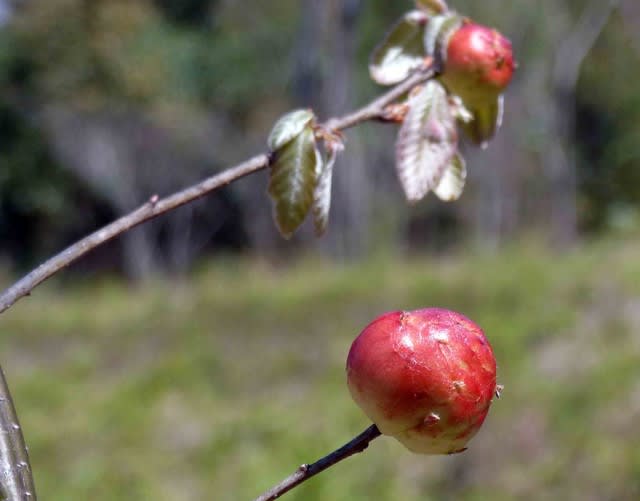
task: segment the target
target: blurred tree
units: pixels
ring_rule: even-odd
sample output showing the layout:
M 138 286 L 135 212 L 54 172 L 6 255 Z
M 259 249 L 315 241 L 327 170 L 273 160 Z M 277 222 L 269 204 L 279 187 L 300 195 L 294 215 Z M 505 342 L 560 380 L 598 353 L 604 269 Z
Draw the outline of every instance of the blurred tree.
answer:
M 638 167 L 640 157 L 637 139 L 640 135 L 640 96 L 637 91 L 636 76 L 640 55 L 640 46 L 637 31 L 640 26 L 640 7 L 635 1 L 621 2 L 619 14 L 612 17 L 610 25 L 588 56 L 578 90 L 578 137 L 583 139 L 579 144 L 580 161 L 584 167 L 583 176 L 581 180 L 583 221 L 587 230 L 601 230 L 616 224 L 620 215 L 628 215 L 637 222 L 640 197 Z M 610 56 L 615 49 L 615 57 Z
M 212 12 L 218 0 L 155 0 L 155 3 L 166 16 L 171 20 L 185 25 L 198 27 L 209 26 L 212 22 Z
M 341 1 L 222 2 L 211 0 L 30 0 L 19 4 L 0 31 L 0 86 L 4 108 L 13 117 L 6 126 L 23 132 L 5 132 L 2 174 L 6 187 L 29 172 L 65 198 L 62 213 L 44 210 L 63 224 L 73 222 L 69 178 L 85 187 L 85 196 L 116 214 L 134 207 L 155 192 L 166 193 L 264 148 L 265 133 L 278 116 L 295 105 L 315 106 L 320 116 L 346 111 L 381 91 L 367 79 L 366 57 L 383 32 L 412 2 Z M 544 9 L 533 3 L 460 0 L 451 4 L 483 23 L 493 25 L 512 37 L 521 67 L 507 97 L 506 126 L 485 152 L 468 154 L 470 180 L 464 198 L 453 206 L 431 200 L 410 211 L 403 205 L 393 169 L 393 133 L 387 128 L 370 126 L 349 133 L 348 147 L 335 178 L 335 200 L 328 237 L 321 243 L 332 255 L 343 256 L 366 252 L 372 244 L 391 241 L 438 248 L 465 232 L 455 228 L 473 228 L 480 241 L 494 247 L 531 227 L 571 238 L 578 223 L 590 231 L 607 227 L 611 218 L 640 204 L 637 174 L 640 104 L 634 84 L 638 75 L 637 1 L 626 0 L 620 4 L 625 16 L 613 15 L 594 39 L 579 37 L 581 13 L 609 9 L 607 2 L 574 0 L 546 3 Z M 283 247 L 272 227 L 263 176 L 234 185 L 225 197 L 207 201 L 203 206 L 149 226 L 122 243 L 131 276 L 143 276 L 161 269 L 184 269 L 211 240 L 267 250 Z M 49 155 L 36 171 L 25 170 L 12 152 L 14 142 L 34 156 Z M 21 256 L 37 255 L 41 239 L 33 239 Z M 218 228 L 217 220 L 235 220 L 238 231 Z M 20 181 L 25 198 L 31 185 Z M 11 210 L 1 213 L 8 226 Z M 311 232 L 298 238 L 304 244 Z
M 23 10 L 14 25 L 16 42 L 30 69 L 29 86 L 19 86 L 20 100 L 27 97 L 31 102 L 29 116 L 41 126 L 61 163 L 89 187 L 96 197 L 107 202 L 117 214 L 128 211 L 156 192 L 165 193 L 207 175 L 206 166 L 219 162 L 216 151 L 204 151 L 213 145 L 203 132 L 193 134 L 194 127 L 209 128 L 208 120 L 199 104 L 211 98 L 210 81 L 202 78 L 203 68 L 216 62 L 205 54 L 211 34 L 184 30 L 167 24 L 151 2 L 60 0 L 49 1 L 33 0 Z M 226 217 L 218 217 L 219 223 L 209 224 L 209 217 L 192 218 L 201 211 L 190 207 L 161 222 L 143 227 L 124 239 L 125 268 L 131 278 L 142 278 L 164 269 L 184 269 L 207 245 L 212 236 L 228 226 Z M 225 206 L 228 212 L 232 206 L 224 199 L 209 201 L 208 207 L 219 211 Z M 235 245 L 241 243 L 242 227 L 233 232 L 223 231 Z
M 607 23 L 612 11 L 617 4 L 617 0 L 608 1 L 594 0 L 587 4 L 574 26 L 567 20 L 561 32 L 563 37 L 556 51 L 551 77 L 551 100 L 548 112 L 550 132 L 556 137 L 550 143 L 543 158 L 546 168 L 551 194 L 551 223 L 552 237 L 556 243 L 563 244 L 573 243 L 577 237 L 578 223 L 577 207 L 578 197 L 578 174 L 575 155 L 577 106 L 576 101 L 577 87 L 582 65 Z
M 357 31 L 362 5 L 359 0 L 329 1 L 305 0 L 302 5 L 300 28 L 296 48 L 294 88 L 301 105 L 313 107 L 322 117 L 338 115 L 354 106 L 356 77 L 358 65 L 356 58 L 358 45 Z M 371 219 L 369 203 L 372 192 L 371 179 L 374 166 L 367 165 L 362 143 L 357 132 L 349 132 L 349 147 L 339 158 L 335 173 L 332 202 L 331 223 L 323 244 L 329 253 L 336 257 L 352 257 L 362 254 L 367 248 Z
M 46 258 L 62 245 L 65 237 L 74 236 L 76 232 L 88 232 L 96 222 L 104 222 L 114 214 L 104 212 L 98 204 L 83 196 L 80 183 L 59 165 L 43 140 L 41 133 L 4 104 L 0 104 L 0 135 L 2 148 L 0 154 L 0 255 L 8 256 L 22 270 L 32 265 L 34 261 Z M 79 211 L 80 206 L 86 210 Z

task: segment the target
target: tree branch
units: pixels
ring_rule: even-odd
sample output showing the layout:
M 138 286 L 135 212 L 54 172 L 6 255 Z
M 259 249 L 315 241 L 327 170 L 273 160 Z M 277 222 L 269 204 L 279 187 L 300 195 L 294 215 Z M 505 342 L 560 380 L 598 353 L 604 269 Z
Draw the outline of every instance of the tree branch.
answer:
M 257 501 L 273 501 L 292 489 L 339 462 L 353 455 L 364 451 L 368 446 L 370 442 L 381 435 L 381 433 L 376 425 L 372 425 L 358 436 L 340 448 L 312 464 L 303 464 L 291 475 L 275 486 L 254 500 Z
M 33 478 L 22 431 L 20 427 L 14 405 L 2 370 L 0 367 L 0 499 L 10 501 L 36 501 L 36 497 Z
M 20 299 L 29 295 L 33 289 L 92 250 L 112 239 L 143 223 L 205 196 L 241 178 L 267 168 L 269 164 L 269 155 L 265 153 L 254 157 L 209 178 L 193 186 L 162 199 L 155 196 L 139 208 L 79 241 L 43 263 L 0 295 L 0 314 L 7 310 Z M 385 109 L 413 88 L 433 77 L 434 73 L 430 66 L 416 73 L 406 80 L 361 109 L 341 117 L 330 119 L 321 126 L 329 130 L 341 131 L 370 120 L 386 120 Z

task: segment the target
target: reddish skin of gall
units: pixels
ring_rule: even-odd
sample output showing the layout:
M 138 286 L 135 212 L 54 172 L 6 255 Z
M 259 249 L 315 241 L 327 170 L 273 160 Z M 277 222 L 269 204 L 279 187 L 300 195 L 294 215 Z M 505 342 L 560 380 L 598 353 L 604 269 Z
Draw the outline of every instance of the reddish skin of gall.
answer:
M 498 94 L 502 92 L 511 81 L 515 68 L 511 42 L 497 31 L 493 29 L 467 21 L 456 32 L 452 34 L 448 42 L 444 75 L 444 81 L 454 87 L 453 92 L 464 94 L 474 86 L 486 92 Z M 465 90 L 460 92 L 457 86 L 462 86 Z
M 460 97 L 468 111 L 472 113 L 473 119 L 470 123 L 463 123 L 462 127 L 473 141 L 479 144 L 485 144 L 494 134 L 500 122 L 501 110 L 500 95 L 512 79 L 515 68 L 511 44 L 509 40 L 495 30 L 466 20 L 447 40 L 444 67 L 440 79 L 451 93 Z
M 491 348 L 482 330 L 470 320 L 457 312 L 436 308 L 430 308 L 409 312 L 395 311 L 380 316 L 365 328 L 353 343 L 347 359 L 348 386 L 355 401 L 384 434 L 393 436 L 414 452 L 428 454 L 449 454 L 463 451 L 467 442 L 476 434 L 485 419 L 496 390 L 496 362 Z

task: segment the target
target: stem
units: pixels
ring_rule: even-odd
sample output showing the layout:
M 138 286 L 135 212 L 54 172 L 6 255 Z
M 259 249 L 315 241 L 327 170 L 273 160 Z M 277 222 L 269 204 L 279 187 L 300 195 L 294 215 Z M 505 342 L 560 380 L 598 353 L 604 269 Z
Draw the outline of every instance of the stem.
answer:
M 359 435 L 349 442 L 340 448 L 312 464 L 303 464 L 291 475 L 262 495 L 255 499 L 255 501 L 272 501 L 316 475 L 343 460 L 355 454 L 363 452 L 367 448 L 371 441 L 380 436 L 381 433 L 376 425 L 372 425 Z
M 3 371 L 0 367 L 0 499 L 10 501 L 36 501 L 36 495 L 31 468 L 22 432 Z

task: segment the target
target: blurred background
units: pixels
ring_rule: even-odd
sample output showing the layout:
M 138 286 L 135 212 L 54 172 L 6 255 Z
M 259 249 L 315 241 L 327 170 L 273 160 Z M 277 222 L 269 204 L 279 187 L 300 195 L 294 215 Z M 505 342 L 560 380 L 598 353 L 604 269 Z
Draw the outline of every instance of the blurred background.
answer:
M 368 425 L 344 385 L 344 362 L 351 340 L 375 315 L 390 309 L 442 306 L 461 311 L 482 325 L 494 345 L 505 390 L 467 454 L 445 458 L 414 457 L 389 439 L 378 439 L 365 455 L 350 460 L 287 496 L 298 500 L 537 499 L 623 500 L 640 499 L 640 258 L 640 4 L 635 0 L 574 0 L 526 2 L 458 0 L 452 7 L 505 33 L 513 42 L 520 67 L 506 97 L 505 124 L 486 151 L 465 146 L 470 178 L 461 201 L 445 205 L 432 197 L 414 207 L 406 206 L 394 172 L 394 126 L 369 123 L 347 133 L 347 149 L 337 168 L 329 233 L 318 241 L 306 227 L 290 242 L 280 239 L 272 222 L 265 173 L 254 175 L 100 248 L 0 318 L 0 348 L 29 446 L 40 497 L 47 500 L 92 499 L 250 499 L 297 467 L 337 447 Z M 277 2 L 214 0 L 0 0 L 0 286 L 4 286 L 51 254 L 141 204 L 153 194 L 166 195 L 264 150 L 267 135 L 276 118 L 294 107 L 311 106 L 322 119 L 354 109 L 382 92 L 367 77 L 367 55 L 412 1 L 368 2 L 357 0 L 281 0 Z

